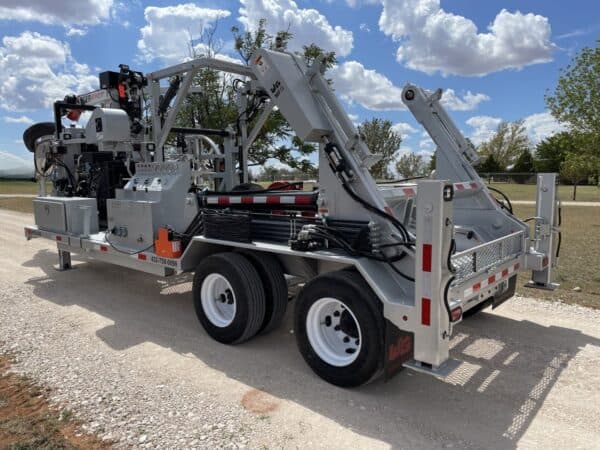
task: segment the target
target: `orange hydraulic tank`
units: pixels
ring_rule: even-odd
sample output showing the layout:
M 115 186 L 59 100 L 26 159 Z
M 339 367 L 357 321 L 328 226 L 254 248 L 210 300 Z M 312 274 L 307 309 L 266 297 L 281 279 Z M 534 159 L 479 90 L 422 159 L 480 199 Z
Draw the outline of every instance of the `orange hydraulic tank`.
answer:
M 182 254 L 181 240 L 169 240 L 169 230 L 166 228 L 159 228 L 158 233 L 158 237 L 155 241 L 155 252 L 157 255 L 169 258 L 179 258 Z

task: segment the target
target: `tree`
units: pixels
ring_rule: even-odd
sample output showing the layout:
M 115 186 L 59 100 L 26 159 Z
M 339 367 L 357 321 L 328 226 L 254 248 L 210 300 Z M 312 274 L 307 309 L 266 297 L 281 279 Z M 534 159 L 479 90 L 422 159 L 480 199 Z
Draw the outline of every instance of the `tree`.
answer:
M 436 170 L 437 151 L 432 154 L 432 155 L 429 162 L 429 171 L 432 172 L 435 170 Z
M 535 154 L 535 167 L 538 172 L 560 172 L 561 165 L 565 159 L 567 152 L 579 152 L 577 140 L 575 136 L 570 132 L 560 132 L 542 140 L 536 147 Z
M 534 166 L 534 162 L 533 157 L 528 148 L 519 155 L 511 171 L 517 173 L 533 173 L 535 169 Z
M 553 116 L 560 122 L 568 123 L 571 129 L 577 133 L 590 134 L 596 145 L 600 140 L 600 48 L 598 44 L 595 48 L 585 47 L 575 56 L 567 67 L 560 70 L 559 80 L 553 94 L 547 93 L 545 97 L 546 103 Z M 600 39 L 596 42 L 600 45 Z
M 493 173 L 502 172 L 502 168 L 498 162 L 493 154 L 491 154 L 485 158 L 483 162 L 477 166 L 477 173 Z
M 500 167 L 500 171 L 505 171 L 523 151 L 528 150 L 531 146 L 523 121 L 519 120 L 514 122 L 504 122 L 500 123 L 495 133 L 489 141 L 480 144 L 478 151 L 481 156 L 486 158 L 492 154 Z
M 399 148 L 402 141 L 401 135 L 393 129 L 391 121 L 377 118 L 373 118 L 363 122 L 358 128 L 359 132 L 364 135 L 365 141 L 371 152 L 382 157 L 380 161 L 373 165 L 370 170 L 372 176 L 376 179 L 387 179 L 391 178 L 389 166 Z
M 212 69 L 199 70 L 192 85 L 199 88 L 200 93 L 189 95 L 185 100 L 177 121 L 178 126 L 199 126 L 220 129 L 238 123 L 239 113 L 236 101 L 236 91 L 242 82 L 236 81 L 232 76 L 226 76 Z M 314 167 L 307 157 L 316 150 L 316 145 L 305 143 L 297 138 L 293 130 L 278 109 L 272 112 L 249 150 L 249 163 L 256 165 L 264 165 L 269 159 L 274 158 L 291 167 L 310 173 L 314 172 Z M 247 64 L 254 49 L 265 47 L 278 50 L 284 50 L 293 35 L 287 31 L 280 31 L 274 37 L 268 34 L 265 27 L 266 22 L 263 18 L 255 31 L 242 33 L 235 27 L 231 28 L 234 36 L 235 47 L 243 61 Z M 204 31 L 201 36 L 191 48 L 193 57 L 214 57 L 221 49 L 219 43 L 214 39 L 215 31 L 214 27 Z M 330 69 L 335 63 L 335 52 L 325 52 L 317 46 L 313 44 L 305 47 L 303 55 L 308 64 L 312 64 L 322 54 L 325 67 Z M 261 103 L 260 98 L 249 98 L 249 108 L 244 113 L 249 118 L 250 126 L 255 123 Z
M 596 158 L 591 158 L 586 155 L 580 154 L 573 152 L 568 152 L 561 166 L 560 174 L 562 178 L 570 181 L 573 185 L 573 191 L 572 200 L 576 200 L 576 195 L 577 185 L 588 178 L 589 175 L 598 170 L 598 163 Z
M 412 153 L 403 155 L 396 164 L 396 168 L 399 174 L 404 178 L 408 178 L 425 175 L 427 172 L 427 168 L 428 164 L 424 160 L 422 155 Z

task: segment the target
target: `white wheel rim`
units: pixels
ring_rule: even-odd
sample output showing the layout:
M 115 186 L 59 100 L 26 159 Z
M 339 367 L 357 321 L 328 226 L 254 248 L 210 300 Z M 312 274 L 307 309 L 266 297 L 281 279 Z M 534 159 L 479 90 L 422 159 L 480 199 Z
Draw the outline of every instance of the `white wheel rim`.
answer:
M 349 307 L 338 299 L 327 297 L 318 300 L 310 307 L 306 319 L 306 328 L 309 341 L 316 354 L 324 361 L 332 366 L 341 367 L 349 365 L 356 360 L 361 349 L 362 343 L 362 338 L 359 321 Z
M 221 328 L 226 327 L 232 323 L 235 317 L 236 311 L 236 301 L 235 294 L 229 282 L 223 275 L 216 273 L 211 273 L 205 277 L 201 287 L 201 302 L 203 310 L 206 316 L 213 325 Z

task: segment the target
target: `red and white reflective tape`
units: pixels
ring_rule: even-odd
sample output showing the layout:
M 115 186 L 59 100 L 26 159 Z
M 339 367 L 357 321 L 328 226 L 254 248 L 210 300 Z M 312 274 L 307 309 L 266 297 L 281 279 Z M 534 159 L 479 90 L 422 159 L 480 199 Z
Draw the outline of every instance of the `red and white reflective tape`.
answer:
M 479 184 L 477 182 L 471 181 L 473 182 L 466 182 L 454 183 L 454 190 L 456 191 L 460 191 L 475 190 L 479 188 Z
M 431 280 L 432 262 L 432 245 L 428 243 L 424 243 L 422 246 L 422 287 L 421 310 L 421 324 L 424 326 L 431 326 L 431 310 L 432 284 Z
M 206 205 L 217 205 L 221 206 L 246 204 L 263 205 L 309 205 L 313 204 L 313 194 L 309 195 L 283 195 L 249 196 L 230 196 L 226 195 L 206 197 Z
M 464 292 L 464 297 L 469 298 L 477 293 L 483 289 L 496 283 L 503 279 L 508 277 L 520 269 L 520 263 L 516 263 L 498 272 L 491 275 L 481 281 L 474 284 L 468 288 Z

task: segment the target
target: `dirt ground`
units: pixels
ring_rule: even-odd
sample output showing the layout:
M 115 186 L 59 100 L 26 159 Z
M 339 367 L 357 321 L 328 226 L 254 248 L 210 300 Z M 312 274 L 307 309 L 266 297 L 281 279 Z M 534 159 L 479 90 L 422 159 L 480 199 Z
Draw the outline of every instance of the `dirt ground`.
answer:
M 50 449 L 54 450 L 65 449 L 71 449 L 102 450 L 111 448 L 110 444 L 101 442 L 93 436 L 82 433 L 78 428 L 78 423 L 73 420 L 68 409 L 60 411 L 49 407 L 47 399 L 48 391 L 24 377 L 10 372 L 11 360 L 5 356 L 0 356 L 0 449 Z
M 76 333 L 95 343 L 97 353 L 121 366 L 124 373 L 137 370 L 157 371 L 175 387 L 185 384 L 216 396 L 221 404 L 251 412 L 260 433 L 254 434 L 248 448 L 490 448 L 598 448 L 600 437 L 600 311 L 518 297 L 492 312 L 487 310 L 457 326 L 452 343 L 452 356 L 462 361 L 461 368 L 444 380 L 406 370 L 387 383 L 378 382 L 350 391 L 330 386 L 312 373 L 297 352 L 291 324 L 291 307 L 282 328 L 239 346 L 224 346 L 211 340 L 199 326 L 193 313 L 190 276 L 159 280 L 149 275 L 101 263 L 75 262 L 75 269 L 69 272 L 55 272 L 56 251 L 52 242 L 42 240 L 24 241 L 22 226 L 32 221 L 32 216 L 0 209 L 0 287 L 22 286 L 32 291 L 31 295 L 16 294 L 26 307 L 43 311 L 46 318 L 54 314 L 70 327 L 70 333 L 54 335 L 52 345 L 72 346 L 73 355 L 80 351 L 72 335 Z

